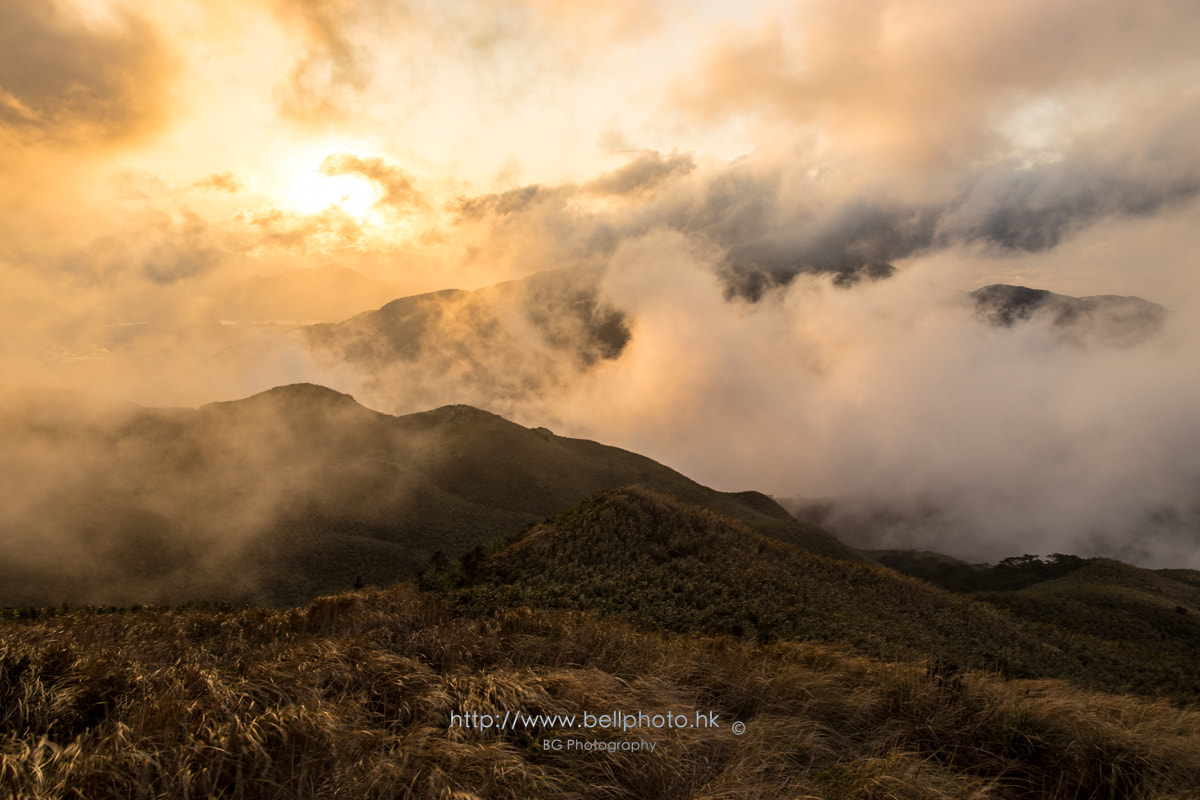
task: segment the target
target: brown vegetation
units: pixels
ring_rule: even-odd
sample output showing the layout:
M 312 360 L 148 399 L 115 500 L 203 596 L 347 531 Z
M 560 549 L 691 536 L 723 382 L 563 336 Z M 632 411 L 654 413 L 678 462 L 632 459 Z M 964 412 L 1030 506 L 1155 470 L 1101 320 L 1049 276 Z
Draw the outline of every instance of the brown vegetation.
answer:
M 951 667 L 993 670 L 1012 678 L 1066 678 L 1093 689 L 1171 697 L 1188 703 L 1200 699 L 1200 667 L 1193 619 L 1173 610 L 1184 597 L 1198 598 L 1195 588 L 1122 564 L 1125 573 L 1176 589 L 1169 594 L 1134 606 L 1116 586 L 1105 586 L 1105 573 L 1088 582 L 1090 613 L 1067 602 L 1074 594 L 1041 595 L 1036 590 L 1062 585 L 1068 589 L 1099 570 L 1099 563 L 1064 578 L 1008 594 L 1031 609 L 1041 596 L 1040 614 L 1004 610 L 897 573 L 879 565 L 824 557 L 749 530 L 735 521 L 646 489 L 632 487 L 606 493 L 533 529 L 485 561 L 464 561 L 462 573 L 426 583 L 447 588 L 456 581 L 459 600 L 472 609 L 521 606 L 598 612 L 648 627 L 686 633 L 718 632 L 769 640 L 815 640 L 849 645 L 861 654 L 889 659 L 933 658 Z
M 642 632 L 588 615 L 509 609 L 478 617 L 460 616 L 431 594 L 401 587 L 333 596 L 296 610 L 74 612 L 41 620 L 0 622 L 0 787 L 19 797 L 404 797 L 483 798 L 811 797 L 834 798 L 1180 798 L 1200 780 L 1200 713 L 1163 703 L 1083 692 L 1055 682 L 1009 681 L 975 671 L 950 674 L 934 663 L 887 664 L 812 642 L 757 645 L 726 636 L 690 637 Z M 722 727 L 678 730 L 593 731 L 581 738 L 656 741 L 654 753 L 546 751 L 540 742 L 566 730 L 481 731 L 449 727 L 451 712 L 604 713 L 615 710 L 716 712 Z M 734 719 L 746 723 L 744 736 L 730 731 Z

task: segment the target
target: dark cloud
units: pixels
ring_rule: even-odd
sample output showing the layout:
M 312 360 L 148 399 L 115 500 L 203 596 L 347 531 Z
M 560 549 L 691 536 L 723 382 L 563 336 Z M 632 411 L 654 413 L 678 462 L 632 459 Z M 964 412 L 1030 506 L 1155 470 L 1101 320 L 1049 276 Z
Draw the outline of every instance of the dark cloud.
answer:
M 148 131 L 163 121 L 166 115 L 166 89 L 176 66 L 170 53 L 150 24 L 136 17 L 124 14 L 115 26 L 101 31 L 68 19 L 52 3 L 0 0 L 0 130 L 8 129 L 20 139 L 85 144 L 123 140 Z
M 398 211 L 425 208 L 427 204 L 422 194 L 415 186 L 411 177 L 401 169 L 391 164 L 381 157 L 365 157 L 349 153 L 338 153 L 327 156 L 320 166 L 320 172 L 328 176 L 345 175 L 359 175 L 371 181 L 378 186 L 382 193 L 377 203 Z
M 911 209 L 864 199 L 824 213 L 810 216 L 781 217 L 781 222 L 757 237 L 728 242 L 722 273 L 732 293 L 756 300 L 768 289 L 788 283 L 796 275 L 804 273 L 833 273 L 839 285 L 849 286 L 863 279 L 888 278 L 894 271 L 889 262 L 928 248 L 933 243 L 939 215 L 933 209 Z
M 778 173 L 741 163 L 689 172 L 673 192 L 661 198 L 643 198 L 630 208 L 587 215 L 547 215 L 547 209 L 560 208 L 579 191 L 573 184 L 551 187 L 532 185 L 504 192 L 460 199 L 455 209 L 460 220 L 493 220 L 511 226 L 517 218 L 528 224 L 569 225 L 577 239 L 590 243 L 595 255 L 611 254 L 619 243 L 661 227 L 683 233 L 724 254 L 720 269 L 736 294 L 752 297 L 801 273 L 832 273 L 851 279 L 890 275 L 889 263 L 945 248 L 977 243 L 1003 251 L 1038 252 L 1048 250 L 1104 219 L 1150 215 L 1200 195 L 1200 171 L 1178 162 L 1170 175 L 1157 176 L 1122 158 L 1103 162 L 1088 153 L 1045 164 L 1022 167 L 985 167 L 965 177 L 954 190 L 939 198 L 889 199 L 884 189 L 820 203 L 823 187 L 813 185 L 813 199 L 796 197 L 795 180 L 790 185 Z M 619 170 L 596 179 L 612 185 L 632 175 Z M 544 235 L 563 235 L 560 230 L 543 230 Z M 650 159 L 634 161 L 643 170 Z
M 1092 147 L 1046 163 L 984 165 L 937 190 L 901 196 L 881 183 L 847 192 L 808 177 L 805 161 L 792 166 L 757 156 L 729 164 L 695 166 L 690 156 L 644 153 L 623 167 L 583 184 L 530 185 L 502 192 L 460 198 L 450 209 L 459 222 L 486 226 L 492 242 L 520 227 L 530 239 L 572 240 L 578 258 L 608 257 L 622 243 L 661 228 L 676 231 L 719 254 L 718 269 L 732 294 L 753 299 L 803 273 L 831 273 L 842 285 L 890 276 L 892 262 L 962 245 L 979 245 L 1002 252 L 1036 253 L 1049 250 L 1103 220 L 1147 216 L 1181 205 L 1200 194 L 1200 156 L 1155 144 L 1153 157 L 1146 142 L 1135 141 L 1108 154 Z M 620 207 L 588 212 L 571 202 L 584 193 L 622 194 L 629 201 Z
M 627 164 L 613 171 L 604 174 L 586 183 L 584 188 L 596 194 L 627 195 L 636 195 L 653 189 L 673 176 L 686 174 L 695 169 L 695 162 L 690 154 L 681 154 L 674 152 L 665 157 L 656 151 L 644 151 Z
M 753 285 L 776 285 L 801 272 L 855 269 L 968 244 L 1007 254 L 1047 252 L 1104 220 L 1157 216 L 1200 195 L 1200 153 L 1193 144 L 1200 125 L 1200 92 L 1196 85 L 1200 8 L 1182 0 L 1157 0 L 1136 11 L 1122 0 L 1066 1 L 1050 7 L 1027 0 L 979 9 L 933 0 L 883 0 L 854 6 L 819 0 L 793 12 L 785 10 L 751 28 L 736 27 L 705 41 L 674 82 L 671 99 L 687 126 L 703 125 L 726 131 L 751 121 L 772 139 L 796 142 L 789 152 L 769 145 L 751 157 L 758 170 L 703 171 L 687 192 L 673 193 L 666 203 L 647 204 L 647 218 L 630 228 L 637 234 L 659 225 L 701 236 L 728 253 L 723 271 Z
M 145 279 L 154 284 L 165 285 L 196 277 L 212 270 L 226 254 L 218 233 L 199 215 L 186 209 L 173 212 L 157 210 L 143 212 L 139 217 L 136 237 L 123 233 L 99 237 L 85 252 L 66 256 L 63 260 L 63 269 L 76 278 L 90 284 L 115 286 L 125 282 L 130 277 Z
M 1110 154 L 1086 150 L 1045 164 L 984 166 L 967 174 L 946 190 L 896 199 L 886 186 L 878 185 L 846 195 L 827 196 L 828 188 L 805 178 L 786 181 L 766 170 L 754 170 L 738 164 L 694 176 L 687 189 L 658 202 L 648 203 L 628 221 L 618 238 L 640 235 L 660 225 L 699 238 L 725 253 L 721 269 L 736 287 L 748 278 L 775 286 L 805 272 L 857 273 L 865 269 L 880 276 L 889 272 L 881 265 L 947 248 L 977 244 L 1006 253 L 1036 253 L 1053 249 L 1082 231 L 1105 220 L 1150 216 L 1183 205 L 1200 195 L 1200 157 L 1194 152 L 1138 156 L 1139 142 L 1125 150 Z M 795 187 L 811 187 L 812 197 L 804 197 Z
M 530 210 L 536 202 L 561 195 L 563 189 L 559 188 L 548 191 L 537 185 L 530 185 L 502 192 L 460 198 L 451 206 L 460 220 L 474 220 L 489 216 L 505 217 Z
M 213 240 L 209 226 L 199 215 L 186 210 L 178 219 L 164 220 L 158 223 L 155 234 L 149 238 L 148 247 L 140 258 L 140 273 L 155 283 L 166 284 L 197 276 L 213 268 L 222 257 L 222 250 Z
M 978 243 L 1000 251 L 1030 253 L 1049 251 L 1087 228 L 1106 219 L 1146 216 L 1180 205 L 1200 195 L 1200 171 L 1183 164 L 1172 176 L 1152 176 L 1121 161 L 1102 163 L 1086 156 L 1043 165 L 1013 169 L 993 168 L 969 176 L 957 193 L 942 201 L 905 203 L 860 196 L 827 209 L 785 208 L 779 198 L 764 199 L 760 192 L 751 193 L 759 207 L 777 212 L 760 233 L 748 237 L 745 225 L 732 225 L 735 237 L 720 235 L 728 226 L 725 209 L 737 209 L 736 204 L 724 204 L 707 229 L 718 233 L 717 240 L 728 250 L 724 268 L 731 274 L 775 275 L 777 284 L 800 272 L 847 273 L 945 248 Z
M 113 223 L 104 234 L 76 239 L 9 243 L 0 262 L 7 269 L 15 284 L 22 284 L 27 291 L 35 285 L 48 295 L 37 306 L 38 313 L 25 316 L 35 320 L 44 314 L 47 319 L 58 315 L 51 310 L 56 307 L 81 323 L 98 307 L 106 307 L 108 299 L 116 303 L 123 292 L 136 287 L 171 285 L 209 274 L 231 253 L 227 233 L 187 207 L 126 207 L 122 221 Z M 98 293 L 106 298 L 97 302 Z M 56 301 L 52 304 L 44 302 L 51 298 Z
M 1051 249 L 1073 234 L 1107 217 L 1147 216 L 1200 195 L 1200 162 L 1174 161 L 1169 175 L 1131 167 L 1126 160 L 1104 163 L 1086 156 L 1037 167 L 1007 171 L 993 170 L 974 177 L 946 217 L 942 239 L 981 240 L 1004 251 L 1037 252 Z

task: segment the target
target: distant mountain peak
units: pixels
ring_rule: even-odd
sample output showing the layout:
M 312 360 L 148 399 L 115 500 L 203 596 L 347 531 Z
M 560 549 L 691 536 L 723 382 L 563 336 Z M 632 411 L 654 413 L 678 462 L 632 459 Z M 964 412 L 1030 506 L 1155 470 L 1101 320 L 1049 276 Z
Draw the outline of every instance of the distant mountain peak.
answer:
M 307 383 L 298 383 L 277 386 L 242 399 L 207 405 L 222 405 L 226 403 L 236 403 L 243 404 L 266 400 L 297 402 L 352 404 L 359 405 L 354 397 L 319 384 Z
M 451 404 L 427 411 L 419 412 L 409 415 L 410 418 L 441 425 L 481 422 L 501 422 L 507 425 L 517 425 L 489 411 L 465 404 Z
M 201 412 L 257 417 L 265 414 L 283 421 L 291 419 L 291 424 L 305 424 L 319 420 L 326 421 L 332 417 L 359 417 L 363 418 L 385 416 L 363 406 L 352 396 L 321 385 L 309 383 L 298 383 L 278 386 L 242 399 L 210 403 L 200 407 Z
M 1106 345 L 1127 346 L 1142 342 L 1157 333 L 1165 321 L 1168 310 L 1158 304 L 1133 296 L 1102 295 L 1075 297 L 1018 285 L 992 284 L 970 293 L 977 314 L 983 319 L 998 327 L 1012 328 L 1019 323 L 1041 320 L 1050 324 L 1060 338 L 1078 344 L 1093 342 Z

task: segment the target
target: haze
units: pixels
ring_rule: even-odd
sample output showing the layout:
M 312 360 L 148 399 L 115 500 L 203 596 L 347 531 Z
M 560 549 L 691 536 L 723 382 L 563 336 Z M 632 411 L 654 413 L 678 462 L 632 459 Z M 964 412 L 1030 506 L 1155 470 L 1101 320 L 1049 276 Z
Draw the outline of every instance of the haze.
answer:
M 1200 566 L 1200 374 L 1200 285 L 1200 7 L 1193 0 L 964 3 L 916 0 L 726 3 L 506 1 L 454 3 L 317 0 L 164 3 L 0 0 L 0 377 L 7 393 L 32 385 L 76 389 L 106 401 L 193 406 L 304 380 L 330 386 L 388 414 L 468 402 L 520 422 L 641 452 L 715 488 L 842 503 L 829 524 L 856 530 L 875 519 L 869 545 L 921 546 L 979 560 L 1026 552 L 1116 556 L 1147 566 Z M 628 320 L 630 339 L 618 356 L 583 364 L 563 358 L 514 321 L 507 351 L 471 350 L 478 331 L 467 306 L 442 318 L 432 355 L 447 362 L 470 350 L 476 370 L 400 365 L 373 371 L 308 350 L 290 330 L 305 323 L 337 321 L 403 296 L 449 288 L 470 289 L 567 268 Z M 1151 338 L 1127 342 L 1099 331 L 1065 340 L 1043 319 L 1005 329 L 981 322 L 962 294 L 998 282 L 1074 295 L 1136 295 L 1168 308 L 1167 324 Z M 885 280 L 839 280 L 887 265 L 899 271 Z

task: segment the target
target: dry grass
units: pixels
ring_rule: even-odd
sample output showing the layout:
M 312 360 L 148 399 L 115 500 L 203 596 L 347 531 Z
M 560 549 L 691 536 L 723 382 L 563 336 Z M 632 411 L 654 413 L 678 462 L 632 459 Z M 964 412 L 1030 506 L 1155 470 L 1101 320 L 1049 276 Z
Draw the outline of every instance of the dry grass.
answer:
M 1004 681 L 987 674 L 950 672 L 932 665 L 882 663 L 824 645 L 793 643 L 759 646 L 728 637 L 670 637 L 583 615 L 504 610 L 479 618 L 458 617 L 434 596 L 401 586 L 322 599 L 289 612 L 158 610 L 106 615 L 80 612 L 44 620 L 0 622 L 0 788 L 17 797 L 444 798 L 938 798 L 1183 798 L 1200 782 L 1200 711 L 1128 697 L 1085 693 L 1058 682 Z M 449 728 L 450 713 L 517 711 L 536 714 L 715 711 L 723 727 L 664 731 L 594 731 L 577 738 L 657 742 L 654 753 L 546 751 L 547 730 L 481 731 Z M 735 718 L 747 724 L 739 737 L 728 726 Z

